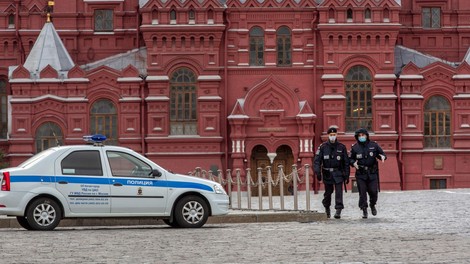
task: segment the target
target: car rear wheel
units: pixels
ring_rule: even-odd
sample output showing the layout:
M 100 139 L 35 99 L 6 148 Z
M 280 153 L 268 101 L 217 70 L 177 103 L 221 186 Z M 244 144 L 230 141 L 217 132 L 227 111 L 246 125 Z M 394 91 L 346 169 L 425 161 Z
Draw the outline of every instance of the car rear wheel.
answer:
M 179 226 L 185 228 L 195 228 L 203 226 L 206 222 L 209 215 L 209 211 L 207 203 L 201 197 L 191 195 L 182 198 L 176 205 L 174 215 L 174 219 Z
M 61 219 L 61 210 L 56 202 L 48 198 L 38 198 L 31 203 L 27 210 L 26 219 L 32 230 L 53 230 L 59 223 Z
M 17 220 L 21 227 L 22 227 L 28 230 L 32 230 L 32 228 L 29 224 L 26 218 L 27 217 L 20 216 L 16 216 Z

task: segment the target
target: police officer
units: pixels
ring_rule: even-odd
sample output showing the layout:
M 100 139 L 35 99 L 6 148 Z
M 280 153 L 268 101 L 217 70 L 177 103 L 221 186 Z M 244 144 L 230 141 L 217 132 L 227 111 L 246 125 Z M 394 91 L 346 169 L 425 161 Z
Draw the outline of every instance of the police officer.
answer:
M 356 143 L 352 145 L 349 159 L 350 165 L 356 168 L 355 176 L 359 193 L 359 208 L 362 210 L 363 214 L 362 218 L 367 218 L 368 214 L 367 207 L 368 207 L 367 198 L 367 193 L 369 196 L 369 203 L 372 215 L 377 215 L 376 205 L 378 197 L 379 185 L 379 177 L 378 164 L 377 160 L 380 159 L 383 163 L 387 157 L 379 145 L 375 142 L 370 140 L 368 131 L 362 127 L 355 132 Z
M 336 211 L 334 218 L 338 219 L 341 218 L 341 211 L 344 207 L 343 202 L 343 197 L 342 190 L 343 182 L 349 183 L 349 176 L 350 170 L 347 149 L 344 145 L 337 140 L 337 127 L 331 127 L 327 130 L 328 140 L 319 146 L 314 161 L 314 171 L 317 177 L 318 181 L 323 181 L 325 188 L 324 198 L 322 201 L 327 217 L 330 218 L 331 214 L 330 207 L 333 190 L 335 190 L 335 207 Z

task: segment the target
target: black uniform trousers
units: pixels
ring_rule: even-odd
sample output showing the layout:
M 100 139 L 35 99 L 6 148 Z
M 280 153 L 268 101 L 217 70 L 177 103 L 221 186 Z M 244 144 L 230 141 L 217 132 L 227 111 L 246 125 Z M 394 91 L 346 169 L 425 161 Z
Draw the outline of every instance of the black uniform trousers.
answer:
M 324 194 L 324 198 L 322 201 L 322 203 L 325 208 L 330 207 L 332 200 L 331 198 L 332 196 L 333 191 L 335 191 L 335 209 L 344 209 L 343 200 L 343 183 L 334 183 L 332 184 L 324 182 L 325 190 Z
M 362 210 L 363 209 L 368 207 L 367 198 L 367 193 L 369 196 L 369 202 L 370 206 L 374 206 L 377 202 L 378 196 L 378 181 L 376 176 L 374 179 L 371 179 L 370 175 L 367 175 L 367 179 L 356 177 L 356 181 L 358 189 L 359 195 L 359 206 Z

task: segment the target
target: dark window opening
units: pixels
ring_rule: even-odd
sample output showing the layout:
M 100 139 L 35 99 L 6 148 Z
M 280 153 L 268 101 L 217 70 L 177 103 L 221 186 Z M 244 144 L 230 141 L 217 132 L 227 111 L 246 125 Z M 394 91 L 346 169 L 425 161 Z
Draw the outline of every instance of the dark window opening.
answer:
M 430 189 L 447 189 L 447 180 L 445 179 L 430 179 Z
M 95 31 L 113 31 L 113 10 L 96 10 L 94 11 L 95 27 Z

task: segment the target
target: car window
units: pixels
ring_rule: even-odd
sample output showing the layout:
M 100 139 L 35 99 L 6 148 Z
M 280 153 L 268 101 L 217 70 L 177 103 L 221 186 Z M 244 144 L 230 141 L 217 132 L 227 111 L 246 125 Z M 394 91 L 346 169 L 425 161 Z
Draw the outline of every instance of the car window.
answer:
M 138 177 L 152 177 L 152 167 L 143 161 L 132 155 L 127 153 L 114 151 L 107 151 L 107 157 L 110 165 L 111 171 L 113 176 Z
M 95 151 L 91 150 L 92 151 L 75 151 L 71 153 L 61 161 L 61 168 L 62 174 L 67 175 L 84 175 L 99 176 L 103 176 L 103 174 L 101 162 L 100 155 L 99 151 Z

